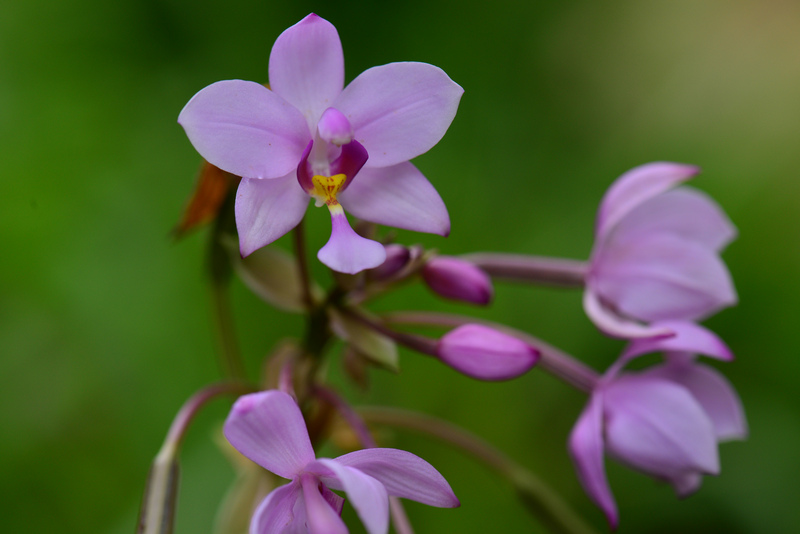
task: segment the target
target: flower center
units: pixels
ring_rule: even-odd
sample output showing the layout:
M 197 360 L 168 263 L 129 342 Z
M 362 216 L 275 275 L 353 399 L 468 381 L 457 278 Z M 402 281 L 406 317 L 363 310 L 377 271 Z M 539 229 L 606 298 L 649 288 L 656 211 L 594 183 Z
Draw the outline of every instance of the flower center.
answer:
M 330 208 L 339 204 L 336 195 L 341 190 L 347 179 L 346 174 L 340 173 L 329 177 L 320 175 L 315 175 L 312 177 L 313 191 L 309 192 L 312 197 L 316 200 L 317 207 L 321 206 L 325 204 Z

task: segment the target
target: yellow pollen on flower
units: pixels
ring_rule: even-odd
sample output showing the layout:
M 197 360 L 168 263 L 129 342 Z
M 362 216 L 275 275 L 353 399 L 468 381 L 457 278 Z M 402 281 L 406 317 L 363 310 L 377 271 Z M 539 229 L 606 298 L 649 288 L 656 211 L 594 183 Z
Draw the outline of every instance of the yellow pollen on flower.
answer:
M 315 189 L 310 193 L 316 200 L 317 206 L 321 206 L 324 202 L 330 208 L 339 204 L 336 195 L 340 191 L 346 180 L 346 174 L 337 174 L 330 177 L 318 175 L 313 176 L 312 181 Z

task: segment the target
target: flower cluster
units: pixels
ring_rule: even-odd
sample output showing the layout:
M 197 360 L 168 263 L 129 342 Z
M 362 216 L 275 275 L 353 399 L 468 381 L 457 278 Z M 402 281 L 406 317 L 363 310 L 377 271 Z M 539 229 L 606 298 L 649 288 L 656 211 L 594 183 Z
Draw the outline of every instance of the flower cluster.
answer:
M 347 533 L 341 514 L 345 495 L 370 534 L 386 534 L 391 516 L 400 532 L 409 532 L 394 496 L 438 507 L 460 506 L 444 476 L 413 453 L 377 446 L 364 419 L 325 384 L 324 359 L 337 338 L 344 347 L 342 360 L 347 377 L 366 389 L 369 367 L 399 369 L 399 347 L 433 358 L 466 377 L 486 381 L 508 381 L 537 367 L 588 394 L 588 402 L 567 441 L 582 486 L 616 529 L 620 517 L 605 471 L 605 455 L 671 485 L 680 497 L 699 489 L 703 475 L 719 473 L 718 443 L 747 437 L 745 414 L 733 386 L 715 369 L 696 362 L 699 355 L 728 363 L 734 356 L 722 340 L 698 322 L 738 301 L 721 253 L 737 232 L 720 207 L 704 193 L 681 185 L 700 172 L 695 166 L 666 162 L 648 163 L 624 173 L 601 200 L 595 228 L 595 242 L 587 262 L 488 252 L 453 257 L 379 237 L 374 225 L 350 225 L 345 211 L 366 222 L 443 235 L 450 234 L 449 214 L 436 190 L 410 160 L 435 146 L 453 121 L 463 90 L 436 66 L 411 61 L 370 68 L 345 86 L 342 45 L 334 25 L 312 13 L 277 37 L 269 59 L 269 85 L 238 80 L 220 81 L 200 90 L 180 112 L 179 122 L 209 168 L 240 178 L 228 211 L 220 209 L 212 240 L 214 259 L 231 267 L 254 293 L 281 310 L 307 315 L 304 342 L 286 341 L 270 357 L 258 392 L 239 397 L 226 420 L 223 433 L 237 451 L 260 467 L 290 481 L 270 491 L 254 509 L 252 493 L 240 499 L 250 516 L 250 533 Z M 366 306 L 374 298 L 414 282 L 422 282 L 437 296 L 478 307 L 492 303 L 495 279 L 582 289 L 584 312 L 602 333 L 629 343 L 602 375 L 568 354 L 527 333 L 474 317 L 425 311 L 374 313 Z M 549 521 L 568 508 L 541 494 L 484 442 L 448 424 L 432 423 L 422 415 L 384 414 L 371 422 L 404 424 L 467 450 L 496 469 Z M 331 236 L 317 258 L 334 272 L 333 285 L 325 290 L 312 279 L 303 248 L 301 223 L 310 199 L 329 208 L 332 224 Z M 346 420 L 363 448 L 334 458 L 317 458 L 314 447 L 333 436 L 338 418 Z M 638 371 L 625 370 L 629 362 L 649 353 L 663 353 L 663 363 Z M 143 508 L 143 521 L 158 520 L 163 501 L 154 492 Z M 294 229 L 296 257 L 268 245 Z M 445 329 L 437 338 L 407 330 L 416 327 Z M 171 481 L 172 471 L 156 472 L 154 481 Z M 168 440 L 163 453 L 168 459 L 177 447 Z

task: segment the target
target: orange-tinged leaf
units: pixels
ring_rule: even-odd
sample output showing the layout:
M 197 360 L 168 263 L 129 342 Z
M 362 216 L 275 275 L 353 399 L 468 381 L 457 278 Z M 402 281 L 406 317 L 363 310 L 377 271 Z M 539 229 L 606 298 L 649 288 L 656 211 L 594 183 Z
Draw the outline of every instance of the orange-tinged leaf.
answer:
M 188 232 L 216 218 L 230 188 L 237 185 L 240 178 L 224 171 L 205 161 L 204 161 L 199 172 L 197 184 L 180 221 L 174 230 L 174 234 L 177 238 L 181 238 Z

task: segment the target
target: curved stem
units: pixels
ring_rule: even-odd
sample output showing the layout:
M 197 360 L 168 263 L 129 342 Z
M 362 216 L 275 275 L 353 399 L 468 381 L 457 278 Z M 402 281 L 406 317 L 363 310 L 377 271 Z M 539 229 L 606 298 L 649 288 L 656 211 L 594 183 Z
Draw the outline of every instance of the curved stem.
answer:
M 179 471 L 178 462 L 178 454 L 182 441 L 191 422 L 202 407 L 211 400 L 222 395 L 250 393 L 256 389 L 243 382 L 224 382 L 209 386 L 197 392 L 184 403 L 172 423 L 162 446 L 155 458 L 149 472 L 142 500 L 136 534 L 170 534 L 173 529 L 176 503 Z
M 378 446 L 363 419 L 340 396 L 331 389 L 321 386 L 317 386 L 314 393 L 323 400 L 332 404 L 356 434 L 359 440 L 365 448 L 375 448 Z M 398 534 L 414 534 L 414 532 L 401 501 L 396 497 L 389 497 L 390 501 L 391 517 L 395 529 Z
M 588 271 L 588 263 L 578 260 L 500 253 L 474 253 L 461 256 L 462 258 L 475 264 L 492 277 L 511 281 L 528 282 L 563 287 L 571 287 L 580 288 L 584 286 L 585 277 Z
M 541 355 L 539 366 L 569 384 L 587 393 L 593 389 L 599 379 L 598 373 L 568 354 L 537 338 L 526 333 L 498 323 L 466 316 L 433 312 L 394 312 L 382 316 L 387 323 L 423 326 L 436 326 L 452 328 L 471 323 L 484 325 L 502 331 L 520 339 L 538 349 Z
M 365 407 L 357 409 L 365 422 L 383 424 L 407 429 L 431 436 L 456 447 L 496 471 L 511 483 L 529 510 L 554 531 L 563 534 L 591 534 L 595 532 L 548 486 L 536 476 L 482 439 L 467 431 L 448 422 L 428 415 L 393 408 Z

